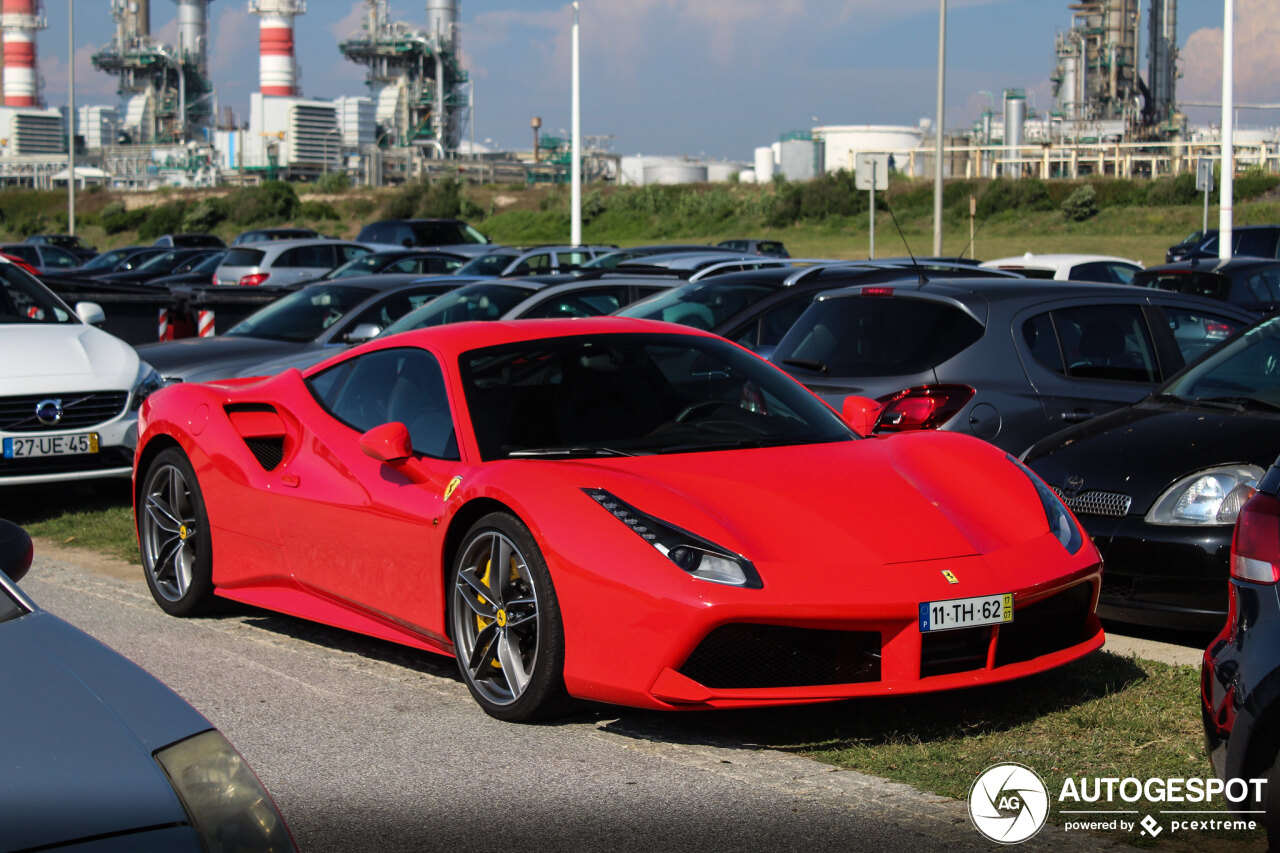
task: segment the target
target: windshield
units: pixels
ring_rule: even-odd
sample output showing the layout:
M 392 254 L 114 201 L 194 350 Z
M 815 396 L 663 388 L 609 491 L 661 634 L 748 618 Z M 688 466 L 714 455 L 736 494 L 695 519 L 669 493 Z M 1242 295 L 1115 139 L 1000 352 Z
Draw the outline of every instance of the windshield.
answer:
M 136 272 L 162 273 L 171 271 L 180 261 L 188 257 L 187 252 L 166 252 L 149 258 L 135 268 Z
M 212 274 L 223 261 L 226 256 L 226 251 L 217 251 L 201 258 L 195 264 L 188 267 L 187 271 L 192 273 L 205 274 Z
M 662 334 L 620 334 L 567 337 L 505 345 L 467 352 L 459 358 L 465 394 L 483 459 L 653 454 L 691 452 L 846 441 L 857 437 L 833 412 L 802 387 L 763 362 L 722 339 Z
M 65 323 L 80 322 L 57 297 L 36 279 L 15 265 L 6 263 L 0 265 L 0 324 Z
M 321 277 L 322 279 L 329 280 L 375 274 L 379 272 L 383 267 L 401 256 L 400 254 L 389 255 L 381 253 L 376 253 L 358 256 L 340 265 Z
M 327 284 L 308 287 L 283 297 L 256 312 L 229 330 L 225 335 L 254 337 L 293 342 L 310 342 L 370 296 L 374 290 L 347 285 Z
M 118 249 L 102 253 L 84 264 L 80 269 L 85 271 L 94 270 L 109 270 L 114 268 L 118 263 L 131 254 L 135 250 L 131 249 Z
M 1255 404 L 1262 408 L 1280 409 L 1280 317 L 1273 317 L 1222 344 L 1199 361 L 1194 363 L 1156 394 L 1175 397 L 1189 401 L 1226 401 L 1249 406 Z
M 488 242 L 487 238 L 475 228 L 465 223 L 455 222 L 413 222 L 411 226 L 414 236 L 415 245 L 483 244 Z
M 464 275 L 498 276 L 519 256 L 512 253 L 492 253 L 472 260 L 464 265 L 458 270 L 459 274 Z
M 387 327 L 380 335 L 385 336 L 404 331 L 473 320 L 486 321 L 499 319 L 504 313 L 533 293 L 533 289 L 516 285 L 492 283 L 469 285 L 443 295 L 402 317 Z
M 709 282 L 688 283 L 632 305 L 618 312 L 622 316 L 660 320 L 677 323 L 708 331 L 776 290 L 776 285 L 760 283 L 726 282 Z

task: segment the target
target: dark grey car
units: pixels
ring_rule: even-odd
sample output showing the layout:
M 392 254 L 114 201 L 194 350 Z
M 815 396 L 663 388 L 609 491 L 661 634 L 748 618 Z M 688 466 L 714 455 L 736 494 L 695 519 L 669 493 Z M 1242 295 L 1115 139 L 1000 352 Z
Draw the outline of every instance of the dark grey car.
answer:
M 1191 360 L 1252 320 L 1251 315 L 1224 303 L 1192 296 L 1121 285 L 1071 283 L 1060 286 L 1008 279 L 968 279 L 858 286 L 819 294 L 782 339 L 770 358 L 839 410 L 848 394 L 873 398 L 883 405 L 874 426 L 877 432 L 935 428 L 971 433 L 1016 454 L 1053 431 L 1139 400 Z
M 307 285 L 265 306 L 223 334 L 213 337 L 198 337 L 138 346 L 139 353 L 167 379 L 194 382 L 226 378 L 259 363 L 309 351 L 320 353 L 335 352 L 344 345 L 368 339 L 411 310 L 464 283 L 451 276 L 377 275 Z

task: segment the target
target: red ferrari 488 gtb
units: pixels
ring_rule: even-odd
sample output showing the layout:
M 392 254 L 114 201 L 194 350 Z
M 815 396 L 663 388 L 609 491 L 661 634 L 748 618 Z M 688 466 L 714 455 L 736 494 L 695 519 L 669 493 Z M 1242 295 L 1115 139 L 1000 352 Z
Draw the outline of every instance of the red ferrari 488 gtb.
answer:
M 867 438 L 791 378 L 745 350 L 710 334 L 650 321 L 604 318 L 459 324 L 380 338 L 308 369 L 267 378 L 169 386 L 149 397 L 141 411 L 135 465 L 135 514 L 147 581 L 159 606 L 177 616 L 206 611 L 219 596 L 451 656 L 485 712 L 519 722 L 560 713 L 572 698 L 664 709 L 757 706 L 955 688 L 1016 678 L 1060 666 L 1101 646 L 1104 636 L 1095 612 L 1101 559 L 1068 510 L 1036 476 L 995 446 L 956 433 L 916 432 Z

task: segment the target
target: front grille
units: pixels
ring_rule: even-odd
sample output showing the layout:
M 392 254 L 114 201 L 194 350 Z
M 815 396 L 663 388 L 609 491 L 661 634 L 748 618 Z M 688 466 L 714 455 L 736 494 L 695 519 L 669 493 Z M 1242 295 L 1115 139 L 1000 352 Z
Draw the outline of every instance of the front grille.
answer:
M 1059 488 L 1051 487 L 1054 491 L 1075 514 L 1114 517 L 1124 517 L 1128 513 L 1132 500 L 1131 496 L 1119 493 L 1100 491 L 1090 491 L 1069 497 L 1065 496 Z
M 1100 595 L 1101 600 L 1127 599 L 1132 596 L 1134 589 L 1134 578 L 1130 576 L 1116 576 L 1108 572 L 1104 572 Z
M 712 689 L 764 688 L 874 682 L 880 679 L 880 636 L 878 632 L 836 631 L 754 624 L 730 624 L 717 627 L 705 637 L 679 671 L 684 675 Z
M 991 627 L 979 627 L 927 633 L 922 636 L 921 661 L 921 678 L 985 668 L 991 634 Z
M 90 472 L 131 466 L 133 461 L 133 451 L 123 447 L 103 448 L 98 454 L 82 454 L 67 456 L 36 457 L 16 460 L 10 459 L 0 459 L 0 484 L 8 477 L 17 477 L 74 472 Z
M 1073 646 L 1084 639 L 1093 593 L 1093 584 L 1085 582 L 1030 605 L 1016 609 L 1014 622 L 999 627 L 995 663 L 997 667 L 1028 660 Z
M 72 430 L 89 428 L 109 421 L 123 412 L 128 400 L 128 392 L 113 391 L 109 392 L 79 392 L 55 394 L 27 395 L 0 398 L 0 429 L 12 432 L 44 432 Z M 36 416 L 36 408 L 41 402 L 52 399 L 60 400 L 64 415 L 57 424 L 50 426 L 41 423 Z

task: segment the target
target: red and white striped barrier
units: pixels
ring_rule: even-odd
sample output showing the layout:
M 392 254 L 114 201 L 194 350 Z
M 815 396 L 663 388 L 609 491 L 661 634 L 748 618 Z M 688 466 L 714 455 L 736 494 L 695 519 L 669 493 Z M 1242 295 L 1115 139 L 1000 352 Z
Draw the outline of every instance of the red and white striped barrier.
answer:
M 203 309 L 198 312 L 197 336 L 202 337 L 215 336 L 215 313 L 213 310 Z
M 167 308 L 161 307 L 158 314 L 158 334 L 157 341 L 164 342 L 174 340 L 174 332 L 169 323 Z

